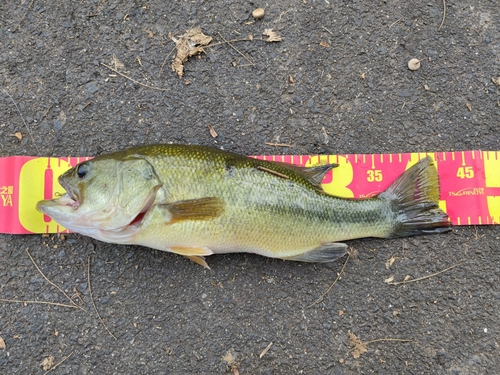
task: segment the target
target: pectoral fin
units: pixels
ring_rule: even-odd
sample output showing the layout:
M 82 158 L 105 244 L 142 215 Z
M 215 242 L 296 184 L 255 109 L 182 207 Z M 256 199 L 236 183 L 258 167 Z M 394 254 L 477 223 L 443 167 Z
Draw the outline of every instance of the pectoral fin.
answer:
M 205 261 L 204 256 L 208 256 L 214 253 L 209 249 L 204 247 L 200 248 L 182 247 L 172 247 L 166 250 L 184 256 L 194 262 L 210 270 L 210 268 Z
M 343 243 L 327 243 L 319 247 L 304 253 L 295 256 L 289 257 L 281 257 L 281 259 L 305 262 L 321 262 L 321 263 L 334 261 L 343 256 L 348 252 L 347 250 L 348 246 Z
M 167 204 L 161 204 L 157 206 L 161 209 L 165 211 L 165 215 L 168 219 L 168 224 L 173 224 L 185 220 L 207 220 L 219 217 L 224 212 L 225 206 L 224 202 L 220 198 L 214 197 L 207 197 L 196 199 L 179 201 Z

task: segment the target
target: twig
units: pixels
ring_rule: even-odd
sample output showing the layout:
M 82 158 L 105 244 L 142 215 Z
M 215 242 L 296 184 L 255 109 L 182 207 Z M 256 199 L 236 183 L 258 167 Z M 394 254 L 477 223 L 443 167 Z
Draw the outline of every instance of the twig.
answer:
M 443 0 L 443 16 L 442 21 L 438 29 L 438 31 L 441 29 L 444 24 L 446 16 L 446 0 Z
M 31 304 L 42 304 L 53 305 L 62 307 L 75 308 L 79 308 L 79 306 L 65 304 L 53 302 L 43 301 L 36 301 L 22 300 L 18 300 L 4 299 L 0 298 L 0 302 L 16 303 Z
M 84 311 L 86 311 L 85 309 L 75 303 L 72 299 L 72 298 L 67 295 L 61 288 L 46 277 L 34 260 L 30 253 L 28 249 L 26 249 L 26 251 L 30 259 L 38 271 L 43 277 L 46 281 L 57 289 L 74 305 Z
M 447 271 L 458 266 L 461 263 L 458 263 L 445 269 L 430 275 L 425 276 L 418 278 L 405 281 L 397 282 L 389 282 L 388 285 L 394 285 L 407 284 L 413 282 L 420 281 L 438 275 Z
M 161 65 L 160 70 L 157 77 L 160 78 L 160 76 L 162 72 L 164 66 L 167 60 L 176 49 L 176 45 L 169 53 L 165 58 Z
M 100 62 L 100 64 L 111 70 L 125 78 L 139 85 L 149 88 L 161 91 L 166 91 L 169 89 L 167 88 L 160 88 L 148 85 L 140 82 L 120 72 L 109 66 L 104 63 Z
M 29 127 L 24 118 L 17 104 L 13 98 L 5 89 L 1 88 L 2 91 L 8 96 L 9 96 L 16 108 L 21 118 L 34 145 L 36 150 L 37 150 L 38 154 L 40 154 L 40 152 Z
M 76 287 L 73 288 L 74 294 L 75 296 L 76 294 L 76 296 L 84 305 L 86 304 L 82 298 L 81 295 L 76 288 Z
M 89 293 L 92 304 L 95 311 L 97 315 L 99 320 L 101 323 L 112 337 L 116 340 L 118 340 L 108 328 L 102 319 L 96 307 L 92 292 L 90 278 L 90 271 L 91 257 L 89 254 L 88 259 L 88 281 Z
M 366 344 L 368 344 L 383 341 L 390 341 L 407 342 L 412 342 L 413 340 L 406 339 L 390 338 L 380 338 L 382 339 L 377 339 L 364 342 Z
M 285 179 L 289 179 L 290 178 L 286 175 L 273 170 L 267 168 L 262 166 L 257 166 L 256 168 L 263 171 L 273 174 L 277 176 Z
M 43 121 L 48 114 L 50 110 L 51 110 L 54 105 L 52 104 L 51 104 L 40 120 L 40 122 Z
M 404 19 L 404 17 L 402 17 L 400 18 L 394 22 L 389 26 L 389 29 L 397 23 Z
M 243 38 L 230 40 L 226 40 L 223 42 L 214 43 L 203 47 L 203 48 L 207 48 L 214 47 L 220 45 L 231 43 L 239 42 L 244 41 L 251 41 L 258 40 L 263 41 L 266 39 L 262 38 L 250 38 L 246 37 L 248 38 Z
M 364 342 L 366 341 L 361 342 L 365 345 L 369 345 L 367 344 L 383 341 L 388 341 L 407 342 L 412 342 L 413 340 L 406 339 L 388 338 L 380 338 L 382 339 L 377 339 L 368 341 Z M 346 354 L 346 355 L 353 351 L 353 350 L 357 349 L 357 346 L 354 346 L 354 347 L 347 351 Z
M 224 41 L 226 43 L 230 46 L 244 58 L 255 68 L 256 68 L 255 64 L 245 55 L 232 45 L 231 42 L 227 41 L 220 33 L 218 33 L 219 35 Z
M 72 352 L 62 360 L 55 365 L 43 374 L 45 375 L 47 374 L 58 367 L 60 365 L 68 359 L 75 353 L 73 352 Z
M 473 28 L 470 29 L 474 31 L 481 37 L 481 40 L 477 43 L 473 43 L 468 45 L 469 47 L 474 46 L 480 45 L 482 43 L 483 39 L 482 35 L 476 30 Z
M 14 28 L 12 31 L 13 34 L 15 31 L 20 25 L 27 15 L 28 12 L 34 1 L 35 0 L 31 0 L 30 4 L 29 4 L 27 9 L 26 10 L 26 11 L 23 16 L 19 22 Z
M 268 142 L 264 142 L 266 145 L 278 147 L 294 147 L 290 144 L 276 143 L 274 143 Z
M 329 34 L 334 35 L 330 30 L 323 26 L 321 27 L 329 33 Z
M 307 307 L 310 308 L 321 301 L 324 297 L 333 287 L 339 279 L 341 276 L 345 268 L 350 256 L 350 253 L 348 253 L 348 255 L 340 272 L 335 280 L 327 290 L 314 302 L 310 305 Z
M 270 342 L 266 347 L 260 354 L 259 358 L 262 358 L 269 350 L 273 344 L 273 342 Z

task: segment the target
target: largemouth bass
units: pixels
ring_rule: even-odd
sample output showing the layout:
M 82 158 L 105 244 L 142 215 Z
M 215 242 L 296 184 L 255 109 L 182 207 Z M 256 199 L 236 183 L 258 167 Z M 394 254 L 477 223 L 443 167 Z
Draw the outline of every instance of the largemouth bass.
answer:
M 321 188 L 321 180 L 334 164 L 305 168 L 254 159 L 208 147 L 180 145 L 152 145 L 135 147 L 122 151 L 100 156 L 77 165 L 60 176 L 59 181 L 67 193 L 56 199 L 39 201 L 37 209 L 72 231 L 110 243 L 139 245 L 180 254 L 206 267 L 205 256 L 220 253 L 244 252 L 255 253 L 268 257 L 307 262 L 330 262 L 347 254 L 347 245 L 339 241 L 368 237 L 390 238 L 448 231 L 451 224 L 446 213 L 438 207 L 439 190 L 437 172 L 430 157 L 424 158 L 405 172 L 385 191 L 372 198 L 364 199 L 349 199 L 327 195 Z

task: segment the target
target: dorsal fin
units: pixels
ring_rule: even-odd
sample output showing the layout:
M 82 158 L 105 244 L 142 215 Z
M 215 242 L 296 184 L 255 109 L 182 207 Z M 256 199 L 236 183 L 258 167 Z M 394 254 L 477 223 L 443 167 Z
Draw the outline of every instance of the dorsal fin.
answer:
M 313 167 L 304 167 L 292 166 L 292 168 L 296 169 L 298 173 L 302 175 L 310 182 L 315 185 L 320 185 L 324 177 L 331 169 L 339 166 L 339 164 L 333 164 L 329 164 L 321 165 Z
M 322 181 L 324 177 L 331 169 L 340 166 L 337 164 L 329 164 L 321 165 L 313 167 L 302 167 L 294 165 L 282 163 L 274 162 L 267 162 L 267 164 L 261 165 L 259 164 L 255 167 L 258 169 L 282 178 L 287 179 L 291 177 L 286 172 L 291 172 L 299 175 L 315 186 L 320 187 Z

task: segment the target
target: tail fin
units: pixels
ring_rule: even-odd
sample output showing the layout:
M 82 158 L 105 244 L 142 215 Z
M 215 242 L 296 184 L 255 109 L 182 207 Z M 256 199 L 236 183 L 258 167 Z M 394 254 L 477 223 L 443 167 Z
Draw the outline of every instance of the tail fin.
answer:
M 447 214 L 438 207 L 439 193 L 439 184 L 437 171 L 433 164 L 433 160 L 429 157 L 426 157 L 410 168 L 395 180 L 393 184 L 385 191 L 379 194 L 378 198 L 389 201 L 396 216 L 396 224 L 393 233 L 388 237 L 400 237 L 445 232 L 450 230 L 451 223 Z

